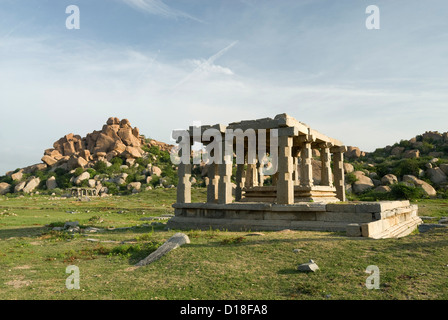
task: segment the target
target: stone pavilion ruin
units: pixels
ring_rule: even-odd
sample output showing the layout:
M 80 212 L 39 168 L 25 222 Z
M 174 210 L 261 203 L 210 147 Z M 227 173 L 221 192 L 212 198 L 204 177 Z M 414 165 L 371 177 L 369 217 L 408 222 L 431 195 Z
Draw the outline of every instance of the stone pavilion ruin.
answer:
M 236 122 L 225 125 L 221 124 L 201 126 L 199 136 L 193 131 L 198 128 L 191 127 L 187 130 L 189 155 L 194 142 L 199 142 L 206 146 L 211 141 L 204 141 L 201 137 L 206 130 L 212 128 L 218 131 L 224 141 L 224 136 L 228 130 L 254 131 L 257 141 L 265 138 L 266 149 L 255 148 L 257 162 L 249 162 L 250 147 L 246 138 L 244 145 L 244 163 L 223 162 L 207 164 L 207 201 L 203 203 L 191 203 L 191 163 L 179 163 L 178 170 L 177 203 L 173 204 L 175 215 L 168 223 L 169 228 L 182 229 L 207 229 L 211 228 L 233 230 L 275 230 L 290 229 L 295 230 L 342 231 L 348 236 L 359 236 L 373 238 L 401 237 L 411 233 L 422 221 L 417 215 L 418 207 L 406 201 L 356 202 L 346 202 L 343 162 L 346 148 L 341 141 L 329 137 L 285 114 L 280 114 L 272 118 L 267 118 Z M 277 169 L 267 180 L 263 168 L 265 164 L 259 161 L 261 153 L 269 150 L 277 153 Z M 320 181 L 313 181 L 313 149 L 319 150 L 321 172 Z M 238 147 L 235 139 L 230 144 L 235 154 Z M 271 132 L 276 134 L 275 144 Z M 224 157 L 223 151 L 219 156 Z

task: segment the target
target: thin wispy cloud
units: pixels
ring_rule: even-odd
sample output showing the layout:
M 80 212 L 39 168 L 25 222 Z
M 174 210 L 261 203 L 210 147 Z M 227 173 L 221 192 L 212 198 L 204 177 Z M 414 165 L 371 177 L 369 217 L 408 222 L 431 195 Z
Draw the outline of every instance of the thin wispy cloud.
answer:
M 229 45 L 212 56 L 206 60 L 201 61 L 195 60 L 193 64 L 196 64 L 196 68 L 179 82 L 175 85 L 174 89 L 178 88 L 178 87 L 192 79 L 200 75 L 205 73 L 212 72 L 224 74 L 229 75 L 233 75 L 233 72 L 229 68 L 225 68 L 214 64 L 214 62 L 222 56 L 234 46 L 239 42 L 235 41 Z
M 189 14 L 179 10 L 170 7 L 160 0 L 120 0 L 123 2 L 133 8 L 147 13 L 157 15 L 162 17 L 175 19 L 180 18 L 190 19 L 202 23 L 203 21 Z

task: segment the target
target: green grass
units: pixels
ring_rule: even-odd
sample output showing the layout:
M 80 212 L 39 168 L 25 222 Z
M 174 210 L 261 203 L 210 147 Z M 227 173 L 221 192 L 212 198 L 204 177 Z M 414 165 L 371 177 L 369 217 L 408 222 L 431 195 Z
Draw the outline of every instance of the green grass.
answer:
M 238 232 L 211 230 L 184 230 L 191 242 L 171 252 L 152 264 L 136 269 L 132 265 L 152 252 L 178 230 L 165 230 L 163 223 L 151 226 L 151 221 L 141 221 L 141 217 L 150 217 L 173 212 L 171 205 L 175 198 L 175 189 L 156 189 L 133 196 L 100 198 L 87 202 L 57 199 L 52 200 L 47 196 L 38 196 L 18 198 L 0 198 L 0 212 L 7 211 L 17 215 L 0 215 L 0 299 L 245 299 L 249 300 L 332 299 L 448 299 L 448 232 L 440 230 L 419 234 L 418 232 L 401 239 L 370 240 L 366 239 L 350 239 L 339 233 L 302 231 Z M 60 226 L 67 221 L 79 221 L 81 228 L 92 226 L 104 229 L 114 226 L 115 230 L 83 235 L 52 231 L 47 225 Z M 423 200 L 418 202 L 420 215 L 439 217 L 448 216 L 448 200 Z M 77 265 L 80 271 L 80 290 L 68 290 L 65 286 L 68 265 Z M 368 265 L 377 265 L 380 271 L 380 289 L 368 290 L 365 285 L 368 275 L 365 271 Z M 307 262 L 312 258 L 320 268 L 316 273 L 301 273 L 297 271 L 298 264 Z M 193 201 L 204 200 L 205 189 L 194 189 Z M 96 239 L 101 241 L 95 242 L 86 239 Z M 294 254 L 293 249 L 302 249 Z

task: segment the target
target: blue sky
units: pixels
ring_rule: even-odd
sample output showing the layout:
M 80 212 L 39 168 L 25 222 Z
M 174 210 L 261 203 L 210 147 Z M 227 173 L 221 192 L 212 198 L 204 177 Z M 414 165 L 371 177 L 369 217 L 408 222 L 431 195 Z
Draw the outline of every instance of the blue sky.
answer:
M 321 132 L 367 151 L 409 138 L 429 130 L 448 131 L 448 2 L 435 0 L 422 1 L 304 0 L 222 0 L 0 0 L 0 151 L 0 173 L 39 162 L 45 149 L 52 147 L 53 142 L 69 132 L 82 135 L 101 128 L 109 116 L 127 118 L 147 136 L 169 143 L 172 129 L 185 128 L 197 121 L 207 124 L 222 123 L 275 116 L 280 113 L 287 113 Z M 367 6 L 372 4 L 380 8 L 380 30 L 368 30 L 365 26 Z M 70 30 L 65 27 L 68 5 L 77 5 L 80 11 L 80 30 Z

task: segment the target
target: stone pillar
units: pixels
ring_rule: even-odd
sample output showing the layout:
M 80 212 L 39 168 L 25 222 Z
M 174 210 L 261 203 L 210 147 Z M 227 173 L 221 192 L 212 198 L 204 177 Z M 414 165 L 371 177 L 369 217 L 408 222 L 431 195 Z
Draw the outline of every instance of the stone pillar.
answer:
M 258 186 L 258 172 L 256 163 L 254 164 L 247 164 L 246 177 L 246 179 L 245 184 L 246 188 L 255 187 L 253 186 Z
M 277 172 L 271 176 L 272 181 L 272 185 L 275 186 L 277 185 L 278 179 L 278 172 Z
M 178 174 L 177 197 L 177 203 L 191 203 L 191 184 L 190 180 L 191 176 L 191 164 L 187 164 L 181 163 L 178 166 Z
M 346 200 L 345 191 L 344 170 L 343 165 L 343 152 L 345 152 L 345 147 L 340 147 L 336 148 L 332 148 L 333 156 L 333 167 L 334 181 L 334 185 L 336 189 L 336 194 L 337 198 L 341 201 L 345 201 Z
M 235 201 L 240 201 L 242 198 L 242 190 L 244 187 L 245 182 L 244 171 L 244 164 L 237 164 L 236 175 L 235 179 L 236 183 L 235 196 Z
M 312 187 L 314 183 L 313 179 L 312 162 L 312 154 L 311 141 L 307 140 L 309 141 L 304 141 L 301 151 L 301 184 L 299 185 L 307 187 Z
M 217 165 L 213 163 L 213 164 L 208 165 L 207 176 L 208 176 L 207 195 L 207 203 L 216 203 L 218 198 L 218 186 L 217 169 Z
M 260 163 L 260 165 L 258 169 L 258 184 L 259 186 L 263 186 L 264 184 L 264 178 L 263 169 Z
M 330 146 L 332 145 L 326 144 L 325 144 L 321 146 L 321 161 L 322 165 L 321 176 L 321 185 L 324 186 L 333 186 L 333 180 L 331 166 L 331 161 Z
M 232 168 L 232 163 L 228 164 L 222 163 L 224 164 L 218 164 L 219 181 L 218 184 L 218 203 L 220 204 L 224 204 L 231 203 L 232 201 L 232 186 L 231 182 Z
M 300 150 L 296 150 L 298 151 L 293 152 L 293 177 L 294 185 L 298 185 L 300 184 L 299 177 L 300 168 L 301 168 L 299 160 L 300 152 Z
M 292 177 L 293 165 L 293 161 L 291 152 L 292 142 L 292 137 L 286 136 L 280 136 L 279 139 L 278 166 L 277 196 L 277 204 L 294 204 L 294 187 Z

